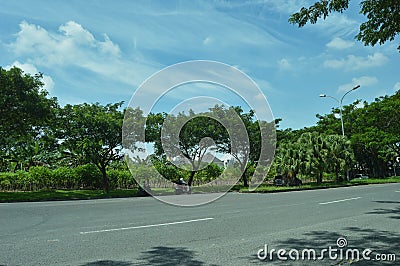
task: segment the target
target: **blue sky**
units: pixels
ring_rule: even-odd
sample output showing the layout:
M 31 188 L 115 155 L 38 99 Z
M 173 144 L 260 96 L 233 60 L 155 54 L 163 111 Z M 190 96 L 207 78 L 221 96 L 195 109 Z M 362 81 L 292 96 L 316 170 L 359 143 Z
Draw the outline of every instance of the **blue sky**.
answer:
M 359 14 L 359 1 L 351 1 L 350 8 L 343 14 L 333 14 L 325 21 L 299 29 L 287 22 L 289 14 L 314 1 L 298 0 L 211 1 L 67 1 L 2 1 L 0 13 L 0 66 L 7 68 L 16 65 L 29 73 L 44 72 L 45 88 L 63 104 L 70 103 L 95 102 L 106 103 L 122 101 L 127 105 L 138 86 L 154 73 L 170 65 L 189 60 L 212 60 L 235 66 L 249 76 L 256 82 L 267 99 L 275 117 L 283 119 L 281 128 L 301 128 L 316 124 L 315 114 L 325 114 L 338 105 L 331 99 L 318 97 L 321 92 L 339 98 L 349 89 L 356 85 L 362 85 L 359 89 L 346 96 L 343 104 L 348 104 L 357 99 L 371 101 L 382 95 L 391 94 L 400 89 L 400 55 L 397 50 L 398 40 L 381 46 L 367 47 L 354 39 L 359 25 L 365 18 Z M 219 91 L 214 93 L 223 101 L 224 94 Z M 192 89 L 191 96 L 196 96 L 196 89 Z M 186 97 L 186 93 L 174 93 Z M 207 94 L 213 95 L 212 87 Z

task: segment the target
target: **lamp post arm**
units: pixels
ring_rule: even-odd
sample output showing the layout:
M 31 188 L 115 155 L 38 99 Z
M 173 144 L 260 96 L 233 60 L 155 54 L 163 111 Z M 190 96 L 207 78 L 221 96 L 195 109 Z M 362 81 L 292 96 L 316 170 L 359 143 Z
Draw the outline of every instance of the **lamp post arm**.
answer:
M 343 101 L 343 100 L 346 95 L 355 90 L 359 88 L 361 86 L 359 85 L 358 85 L 354 87 L 345 93 L 342 97 L 340 101 L 341 106 Z
M 336 98 L 332 96 L 327 95 L 325 97 L 331 98 L 334 99 L 340 106 L 340 101 Z
M 348 91 L 342 96 L 342 97 L 340 101 L 341 106 L 344 98 L 344 97 L 352 91 L 354 90 L 352 89 Z

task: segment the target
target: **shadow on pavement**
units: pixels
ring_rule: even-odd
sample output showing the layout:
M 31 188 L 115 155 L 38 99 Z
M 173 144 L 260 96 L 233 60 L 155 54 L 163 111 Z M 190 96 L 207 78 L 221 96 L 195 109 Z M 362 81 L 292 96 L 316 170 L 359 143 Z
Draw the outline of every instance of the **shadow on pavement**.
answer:
M 83 266 L 129 266 L 133 265 L 132 263 L 123 261 L 119 261 L 105 260 L 98 260 L 100 261 L 91 262 L 84 264 L 80 265 Z
M 396 219 L 400 219 L 400 201 L 375 201 L 376 203 L 391 204 L 397 204 L 399 205 L 392 209 L 388 208 L 382 208 L 376 209 L 372 211 L 367 213 L 367 214 L 388 215 L 387 217 L 389 218 Z
M 184 247 L 171 247 L 157 246 L 159 247 L 154 247 L 150 250 L 144 251 L 142 256 L 139 259 L 140 263 L 134 265 L 164 265 L 168 266 L 183 265 L 198 266 L 205 265 L 205 263 L 196 259 L 195 258 L 195 252 L 188 249 Z

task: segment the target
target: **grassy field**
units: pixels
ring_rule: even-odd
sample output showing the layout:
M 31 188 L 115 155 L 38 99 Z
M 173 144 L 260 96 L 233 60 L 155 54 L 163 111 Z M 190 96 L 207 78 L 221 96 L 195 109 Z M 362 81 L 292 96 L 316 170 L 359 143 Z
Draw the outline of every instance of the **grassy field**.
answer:
M 71 200 L 94 199 L 108 198 L 129 197 L 141 196 L 137 189 L 130 189 L 128 190 L 112 190 L 108 193 L 105 193 L 101 190 L 47 190 L 28 192 L 24 192 L 20 191 L 16 192 L 0 192 L 0 202 L 29 202 L 38 201 Z M 295 186 L 291 187 L 283 186 L 274 186 L 270 184 L 264 184 L 260 186 L 253 192 L 260 193 L 272 193 L 277 192 L 301 190 L 320 189 L 337 187 L 389 183 L 400 183 L 400 176 L 394 177 L 380 179 L 355 179 L 348 182 L 338 183 L 326 181 L 319 185 L 315 183 L 306 183 L 300 187 Z M 154 189 L 153 191 L 155 195 L 166 194 L 174 194 L 173 189 Z M 230 190 L 245 193 L 249 193 L 250 191 L 241 185 L 236 185 Z M 204 192 L 200 189 L 198 192 Z M 194 194 L 198 191 L 194 190 Z

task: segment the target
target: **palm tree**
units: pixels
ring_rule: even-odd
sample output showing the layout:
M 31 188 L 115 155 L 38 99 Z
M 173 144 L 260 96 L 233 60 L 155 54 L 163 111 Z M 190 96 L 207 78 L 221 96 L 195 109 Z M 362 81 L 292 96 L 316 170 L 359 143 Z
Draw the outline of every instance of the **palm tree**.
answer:
M 329 152 L 329 156 L 327 158 L 328 167 L 335 172 L 336 182 L 342 181 L 339 175 L 340 172 L 344 172 L 348 170 L 349 165 L 354 159 L 354 155 L 352 149 L 350 145 L 350 141 L 343 139 L 343 137 L 339 135 L 327 135 L 326 138 Z
M 327 168 L 327 163 L 328 153 L 327 142 L 324 135 L 320 134 L 317 132 L 306 132 L 301 135 L 297 142 L 298 142 L 300 146 L 303 151 L 303 155 L 304 157 L 303 161 L 305 165 L 304 169 L 308 170 L 307 173 L 313 173 L 313 172 L 317 174 L 316 178 L 317 184 L 321 184 L 323 175 Z

